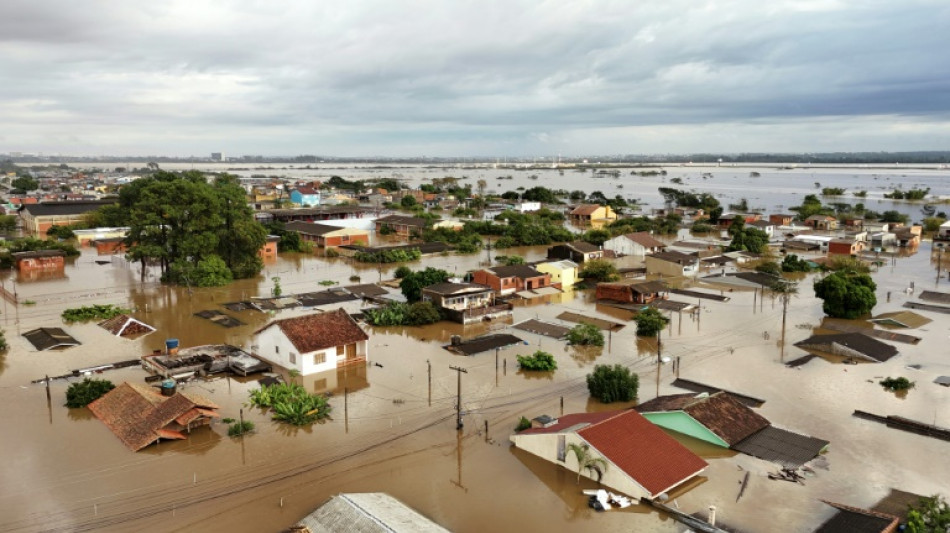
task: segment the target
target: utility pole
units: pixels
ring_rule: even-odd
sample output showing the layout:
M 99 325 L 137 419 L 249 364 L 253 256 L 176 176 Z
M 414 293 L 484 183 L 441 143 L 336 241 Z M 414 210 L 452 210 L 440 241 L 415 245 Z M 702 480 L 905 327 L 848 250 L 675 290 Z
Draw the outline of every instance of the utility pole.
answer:
M 657 365 L 656 388 L 656 396 L 659 397 L 660 383 L 661 363 L 662 359 L 661 355 L 662 345 L 661 339 L 662 327 L 657 332 Z
M 427 358 L 428 376 L 428 403 L 431 408 L 432 377 L 431 363 Z
M 463 426 L 461 415 L 461 373 L 468 373 L 466 369 L 454 366 L 450 366 L 450 369 L 457 372 L 457 430 L 461 430 Z

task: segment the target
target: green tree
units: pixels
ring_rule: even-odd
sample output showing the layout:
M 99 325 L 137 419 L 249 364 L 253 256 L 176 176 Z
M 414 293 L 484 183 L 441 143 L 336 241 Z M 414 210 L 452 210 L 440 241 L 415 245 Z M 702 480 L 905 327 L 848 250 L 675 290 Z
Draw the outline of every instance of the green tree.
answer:
M 400 204 L 403 209 L 411 209 L 417 205 L 417 201 L 416 201 L 415 197 L 409 194 L 405 194 L 400 200 Z
M 741 217 L 737 216 L 729 228 L 729 234 L 732 235 L 732 241 L 725 251 L 746 251 L 759 254 L 764 253 L 768 250 L 768 246 L 769 238 L 767 233 L 755 227 L 746 227 Z
M 784 257 L 781 266 L 781 272 L 807 272 L 811 271 L 811 267 L 806 259 L 800 258 L 795 254 L 789 254 Z
M 0 215 L 0 230 L 7 232 L 12 231 L 16 229 L 17 221 L 18 217 L 14 215 Z
M 202 260 L 216 257 L 223 261 L 231 277 L 249 277 L 257 274 L 263 266 L 257 253 L 266 240 L 266 231 L 254 218 L 252 210 L 247 205 L 243 191 L 234 176 L 222 175 L 209 184 L 202 173 L 193 171 L 176 174 L 157 170 L 151 177 L 137 180 L 119 190 L 119 207 L 128 213 L 130 231 L 127 239 L 129 259 L 143 262 L 143 269 L 147 262 L 156 262 L 161 268 L 163 280 L 189 283 L 178 274 L 188 275 Z M 217 261 L 205 262 L 204 270 L 217 266 Z
M 919 502 L 910 508 L 907 515 L 907 527 L 906 531 L 910 533 L 945 533 L 950 530 L 950 507 L 941 495 L 933 495 L 933 496 L 921 498 Z
M 435 323 L 441 320 L 441 316 L 437 308 L 430 302 L 424 302 L 421 301 L 412 303 L 409 307 L 407 314 L 407 319 L 408 325 L 425 325 Z
M 169 268 L 168 277 L 178 283 L 199 287 L 214 287 L 228 285 L 233 279 L 232 274 L 223 260 L 215 255 L 210 255 L 198 261 L 196 265 L 181 259 L 175 261 Z
M 47 231 L 47 237 L 52 238 L 57 238 L 65 240 L 74 239 L 76 236 L 73 230 L 68 226 L 60 226 L 53 224 Z
M 403 279 L 408 275 L 412 273 L 412 270 L 408 266 L 402 265 L 395 270 L 394 277 L 397 279 Z
M 587 470 L 596 475 L 598 484 L 601 480 L 603 475 L 607 470 L 608 466 L 607 460 L 593 455 L 587 443 L 569 443 L 566 449 L 574 455 L 578 464 L 577 481 L 578 485 L 582 470 Z
M 409 302 L 415 302 L 421 299 L 422 289 L 431 285 L 447 281 L 451 276 L 447 271 L 428 267 L 423 270 L 411 273 L 402 278 L 400 284 L 400 288 L 403 294 Z
M 611 234 L 608 230 L 602 229 L 591 229 L 583 234 L 582 239 L 587 242 L 596 246 L 602 246 L 606 240 L 611 239 Z
M 814 286 L 815 296 L 823 300 L 823 310 L 829 316 L 836 318 L 854 319 L 869 314 L 876 304 L 876 285 L 868 274 L 842 270 L 832 273 L 820 280 L 815 281 Z
M 66 406 L 72 408 L 84 407 L 115 388 L 114 384 L 107 380 L 90 379 L 86 378 L 81 382 L 77 382 L 70 385 L 66 393 Z
M 21 176 L 16 178 L 11 181 L 11 186 L 16 189 L 24 191 L 30 191 L 35 190 L 40 186 L 37 180 L 29 176 Z
M 661 312 L 654 308 L 650 307 L 638 313 L 634 319 L 637 324 L 637 335 L 645 337 L 656 337 L 659 332 L 666 327 L 669 321 Z
M 612 366 L 608 365 L 596 365 L 593 372 L 586 377 L 587 384 L 590 395 L 603 403 L 624 402 L 636 400 L 639 384 L 638 374 L 632 373 L 628 367 L 617 364 Z
M 582 323 L 574 327 L 568 332 L 567 337 L 569 344 L 574 345 L 581 345 L 604 346 L 604 335 L 600 329 L 592 324 Z
M 523 257 L 515 255 L 509 256 L 497 256 L 496 261 L 501 264 L 506 266 L 523 265 L 526 263 Z
M 282 295 L 281 279 L 278 275 L 271 278 L 273 282 L 273 286 L 271 292 L 273 297 L 277 298 Z
M 9 347 L 7 342 L 5 338 L 5 332 L 4 330 L 0 330 L 0 353 L 5 353 L 8 349 Z
M 579 274 L 581 278 L 602 282 L 616 281 L 621 278 L 616 267 L 611 261 L 600 259 L 595 259 L 590 261 L 585 262 Z

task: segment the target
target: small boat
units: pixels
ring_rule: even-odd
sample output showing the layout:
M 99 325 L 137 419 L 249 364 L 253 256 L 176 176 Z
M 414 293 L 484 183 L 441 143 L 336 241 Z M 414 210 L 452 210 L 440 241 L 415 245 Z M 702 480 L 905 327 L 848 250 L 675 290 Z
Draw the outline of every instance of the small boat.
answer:
M 936 210 L 936 206 L 932 204 L 926 204 L 922 207 L 922 211 L 925 215 L 932 216 L 935 214 Z

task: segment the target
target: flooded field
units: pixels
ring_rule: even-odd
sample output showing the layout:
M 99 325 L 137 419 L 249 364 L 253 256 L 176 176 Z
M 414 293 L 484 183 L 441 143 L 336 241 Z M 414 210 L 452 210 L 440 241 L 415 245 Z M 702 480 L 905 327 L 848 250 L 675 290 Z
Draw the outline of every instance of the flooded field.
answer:
M 656 366 L 656 341 L 636 339 L 634 323 L 610 335 L 609 346 L 587 350 L 509 327 L 530 317 L 554 321 L 563 310 L 627 323 L 631 313 L 595 304 L 592 292 L 575 291 L 518 304 L 511 322 L 462 327 L 448 322 L 417 328 L 370 328 L 369 365 L 294 379 L 313 391 L 332 391 L 333 419 L 303 429 L 284 426 L 245 404 L 256 379 L 216 377 L 185 385 L 219 404 L 224 417 L 237 418 L 241 408 L 258 430 L 244 439 L 228 437 L 225 423 L 195 430 L 187 441 L 164 442 L 133 454 L 85 409 L 63 408 L 67 381 L 53 381 L 49 403 L 44 388 L 29 381 L 83 367 L 135 358 L 161 348 L 167 338 L 179 338 L 182 346 L 227 342 L 254 352 L 253 333 L 271 320 L 308 312 L 300 309 L 272 313 L 227 311 L 220 304 L 270 294 L 273 276 L 280 276 L 284 294 L 321 290 L 328 279 L 344 287 L 355 274 L 365 283 L 391 278 L 393 268 L 305 256 L 280 257 L 259 277 L 216 290 L 161 286 L 152 276 L 140 284 L 138 268 L 116 263 L 98 264 L 88 249 L 67 267 L 65 279 L 15 284 L 18 295 L 36 304 L 0 307 L 0 321 L 12 348 L 0 361 L 0 418 L 6 433 L 0 441 L 0 531 L 70 530 L 149 531 L 276 531 L 291 524 L 337 492 L 382 491 L 391 494 L 452 531 L 682 531 L 684 526 L 641 507 L 595 514 L 580 491 L 595 484 L 507 444 L 520 416 L 556 415 L 572 412 L 622 408 L 627 405 L 602 405 L 589 399 L 584 378 L 595 364 L 627 364 L 641 376 L 639 401 L 684 390 L 672 388 L 672 365 Z M 846 365 L 819 357 L 794 370 L 781 363 L 806 354 L 792 344 L 809 336 L 822 321 L 821 302 L 813 297 L 811 274 L 789 304 L 784 358 L 781 344 L 782 304 L 768 294 L 701 284 L 697 288 L 731 297 L 727 302 L 702 301 L 699 314 L 675 314 L 663 337 L 663 355 L 681 359 L 680 376 L 765 399 L 760 412 L 778 426 L 831 441 L 824 465 L 804 486 L 766 479 L 773 464 L 680 438 L 710 463 L 704 484 L 675 499 L 680 509 L 692 513 L 716 504 L 720 521 L 747 531 L 811 531 L 833 512 L 818 499 L 870 507 L 893 487 L 923 494 L 947 491 L 950 463 L 943 459 L 950 443 L 902 432 L 850 416 L 854 408 L 950 426 L 950 390 L 931 383 L 939 375 L 950 375 L 946 349 L 950 316 L 924 312 L 934 322 L 908 333 L 924 338 L 918 345 L 896 344 L 901 354 L 883 364 Z M 878 284 L 876 313 L 899 310 L 909 298 L 908 288 L 950 291 L 948 278 L 938 280 L 928 241 L 915 253 L 873 274 Z M 61 310 L 94 303 L 113 303 L 136 309 L 135 316 L 157 328 L 157 332 L 132 340 L 117 338 L 95 324 L 62 325 Z M 515 334 L 527 343 L 492 352 L 460 357 L 443 349 L 453 335 L 472 336 L 489 331 Z M 62 326 L 83 345 L 61 351 L 38 352 L 20 334 L 41 326 Z M 556 355 L 559 370 L 541 378 L 517 372 L 514 357 L 540 348 Z M 415 263 L 462 273 L 486 260 L 485 252 L 476 256 L 434 256 Z M 876 382 L 883 377 L 902 375 L 918 384 L 903 398 L 884 391 Z M 448 366 L 466 367 L 461 388 L 464 430 L 455 431 L 456 374 Z M 228 329 L 193 314 L 208 309 L 222 311 L 245 324 Z M 142 381 L 146 372 L 135 366 L 102 374 L 112 382 Z M 539 260 L 546 250 L 538 247 L 504 251 Z M 735 501 L 745 471 L 753 473 L 742 500 Z M 361 302 L 343 304 L 348 311 L 359 311 Z M 8 272 L 3 285 L 9 290 L 14 283 Z

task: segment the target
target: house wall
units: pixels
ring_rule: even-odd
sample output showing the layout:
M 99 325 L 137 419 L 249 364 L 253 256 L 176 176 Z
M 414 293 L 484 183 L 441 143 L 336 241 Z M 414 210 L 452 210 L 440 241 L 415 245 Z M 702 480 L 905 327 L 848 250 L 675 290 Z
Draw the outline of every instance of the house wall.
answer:
M 303 376 L 334 369 L 345 362 L 345 354 L 338 357 L 336 347 L 300 354 L 278 326 L 274 325 L 262 331 L 257 335 L 255 343 L 258 347 L 258 355 L 286 369 L 297 369 Z M 361 341 L 356 344 L 356 356 L 364 358 L 368 361 L 368 341 Z M 324 363 L 314 364 L 314 356 L 318 354 L 324 354 Z
M 502 295 L 510 294 L 519 290 L 518 282 L 518 278 L 501 278 L 484 270 L 480 270 L 475 272 L 473 276 L 474 283 L 486 285 L 490 287 L 496 292 Z
M 23 258 L 17 261 L 17 269 L 23 272 L 40 271 L 64 271 L 64 257 L 60 256 L 52 257 Z
M 560 285 L 563 290 L 574 286 L 577 281 L 577 268 L 561 268 L 551 263 L 542 263 L 535 266 L 539 272 L 548 273 L 551 277 L 551 285 Z
M 587 443 L 575 433 L 566 433 L 564 434 L 552 434 L 512 435 L 511 440 L 516 447 L 576 473 L 578 469 L 578 465 L 575 455 L 568 451 L 564 461 L 559 461 L 557 455 L 559 435 L 563 435 L 565 439 L 565 446 L 572 443 L 579 444 Z M 600 483 L 613 490 L 637 499 L 645 497 L 650 499 L 654 496 L 636 482 L 616 465 L 608 461 L 608 467 Z M 591 472 L 585 469 L 580 475 L 596 480 L 596 473 L 592 477 Z M 592 448 L 592 453 L 599 457 L 603 457 L 597 450 Z
M 97 251 L 97 255 L 109 255 L 125 253 L 126 249 L 125 243 L 120 241 L 109 241 L 101 242 L 97 241 L 95 245 Z
M 683 411 L 670 412 L 644 413 L 643 416 L 656 425 L 666 429 L 687 435 L 710 443 L 720 447 L 729 448 L 728 443 Z
M 423 301 L 432 301 L 436 306 L 447 309 L 460 310 L 489 306 L 493 300 L 491 292 L 469 294 L 458 296 L 445 296 L 429 292 L 423 291 Z
M 259 251 L 258 254 L 261 258 L 269 257 L 273 257 L 277 255 L 277 241 L 269 241 L 264 244 Z
M 604 249 L 613 251 L 619 255 L 640 257 L 644 257 L 648 251 L 647 248 L 621 235 L 605 241 L 603 245 Z

